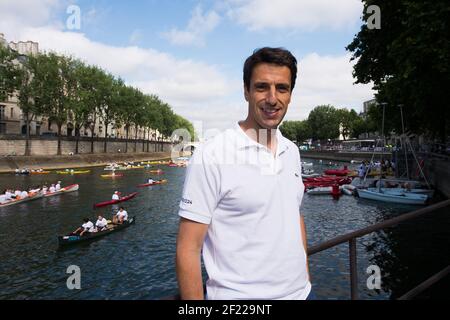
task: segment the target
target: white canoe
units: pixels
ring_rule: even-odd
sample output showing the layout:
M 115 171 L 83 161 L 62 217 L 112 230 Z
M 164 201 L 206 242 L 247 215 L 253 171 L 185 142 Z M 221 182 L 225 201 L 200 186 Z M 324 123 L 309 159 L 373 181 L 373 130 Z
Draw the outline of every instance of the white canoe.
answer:
M 22 203 L 38 199 L 43 197 L 43 195 L 42 193 L 38 193 L 32 196 L 17 200 L 18 199 L 10 200 L 8 201 L 1 204 L 0 203 L 0 208 Z
M 72 192 L 80 190 L 79 189 L 79 185 L 77 184 L 73 185 L 71 185 L 61 189 L 62 190 L 57 191 L 52 193 L 48 192 L 43 196 L 45 197 L 50 197 L 58 195 Z
M 311 162 L 309 163 L 305 162 L 301 162 L 301 165 L 304 167 L 312 167 L 313 165 L 313 163 Z
M 377 188 L 369 188 L 367 189 L 358 189 L 358 194 L 360 198 L 386 202 L 402 204 L 420 205 L 424 205 L 428 199 L 428 195 L 409 193 L 398 193 L 396 194 L 379 192 Z
M 390 194 L 397 195 L 407 193 L 419 194 L 426 195 L 430 198 L 432 198 L 434 195 L 434 190 L 430 189 L 414 189 L 394 188 L 380 188 L 381 192 Z M 378 188 L 374 188 L 377 189 L 378 191 Z

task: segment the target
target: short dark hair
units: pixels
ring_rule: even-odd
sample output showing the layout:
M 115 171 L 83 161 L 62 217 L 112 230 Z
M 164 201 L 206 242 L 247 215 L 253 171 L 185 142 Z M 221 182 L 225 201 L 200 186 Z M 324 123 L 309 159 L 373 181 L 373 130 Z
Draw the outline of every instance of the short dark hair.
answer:
M 265 48 L 256 49 L 251 56 L 246 59 L 244 66 L 244 75 L 243 77 L 244 83 L 248 91 L 250 88 L 250 83 L 253 71 L 257 64 L 264 63 L 275 64 L 281 66 L 285 66 L 289 68 L 291 72 L 291 91 L 294 89 L 296 81 L 297 75 L 297 61 L 290 51 L 283 48 L 279 48 L 263 47 Z

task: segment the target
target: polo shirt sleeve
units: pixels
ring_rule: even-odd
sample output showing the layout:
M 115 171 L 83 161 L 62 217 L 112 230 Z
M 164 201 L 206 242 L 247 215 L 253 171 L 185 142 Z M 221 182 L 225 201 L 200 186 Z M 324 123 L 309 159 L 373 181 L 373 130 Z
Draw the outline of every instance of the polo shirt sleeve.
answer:
M 213 213 L 219 201 L 219 193 L 220 179 L 218 167 L 214 162 L 212 157 L 207 154 L 201 146 L 195 152 L 188 166 L 180 205 L 179 216 L 184 218 L 190 220 L 204 224 L 210 224 Z

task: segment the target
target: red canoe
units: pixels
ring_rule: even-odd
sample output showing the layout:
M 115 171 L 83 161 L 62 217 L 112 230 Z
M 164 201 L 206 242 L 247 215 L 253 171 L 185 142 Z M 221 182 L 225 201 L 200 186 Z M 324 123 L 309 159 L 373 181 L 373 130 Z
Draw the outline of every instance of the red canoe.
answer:
M 135 197 L 138 193 L 136 192 L 133 193 L 128 195 L 119 199 L 120 200 L 112 200 L 103 202 L 96 204 L 94 204 L 94 208 L 104 207 L 107 206 L 130 200 L 131 199 Z
M 150 186 L 157 185 L 165 183 L 167 183 L 167 180 L 159 180 L 161 181 L 156 181 L 152 183 L 142 184 L 141 184 L 136 187 L 143 188 L 141 187 L 146 187 Z
M 327 175 L 344 176 L 346 176 L 354 172 L 352 171 L 354 170 L 342 169 L 339 169 L 335 170 L 326 170 L 323 172 Z

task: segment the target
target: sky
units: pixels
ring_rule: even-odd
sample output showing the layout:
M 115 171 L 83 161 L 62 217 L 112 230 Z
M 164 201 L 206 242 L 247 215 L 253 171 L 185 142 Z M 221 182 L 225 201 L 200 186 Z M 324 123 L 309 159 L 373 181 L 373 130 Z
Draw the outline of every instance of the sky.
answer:
M 287 48 L 297 57 L 299 65 L 298 81 L 285 120 L 304 120 L 315 106 L 326 104 L 362 111 L 363 102 L 372 99 L 374 95 L 370 85 L 355 85 L 352 74 L 354 62 L 350 62 L 351 54 L 344 49 L 360 30 L 363 5 L 359 0 L 177 0 L 0 0 L 0 30 L 8 41 L 37 41 L 42 51 L 52 51 L 76 57 L 90 64 L 97 65 L 146 93 L 157 95 L 171 106 L 175 112 L 193 122 L 200 135 L 205 135 L 207 131 L 222 130 L 233 126 L 235 122 L 246 118 L 248 107 L 243 94 L 242 70 L 244 61 L 255 49 L 267 46 Z

